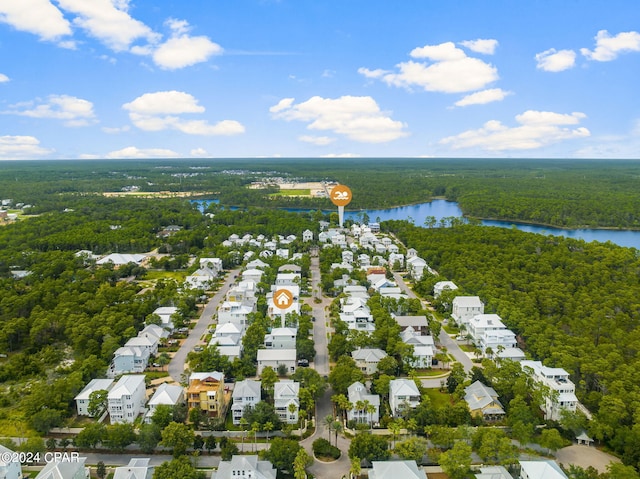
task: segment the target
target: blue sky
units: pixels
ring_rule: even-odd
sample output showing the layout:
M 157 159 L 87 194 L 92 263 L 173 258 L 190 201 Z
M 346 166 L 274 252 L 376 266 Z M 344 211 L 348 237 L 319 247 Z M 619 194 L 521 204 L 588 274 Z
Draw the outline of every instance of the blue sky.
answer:
M 0 0 L 0 159 L 207 157 L 401 157 L 640 158 L 640 11 L 637 0 L 401 0 Z

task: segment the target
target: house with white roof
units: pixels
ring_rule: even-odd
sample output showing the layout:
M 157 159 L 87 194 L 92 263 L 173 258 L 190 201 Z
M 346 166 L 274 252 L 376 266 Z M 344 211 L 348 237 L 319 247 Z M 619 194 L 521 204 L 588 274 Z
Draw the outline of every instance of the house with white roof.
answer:
M 506 326 L 504 325 L 500 316 L 496 314 L 478 314 L 469 320 L 467 327 L 468 332 L 472 339 L 475 345 L 479 345 L 481 337 L 485 334 L 485 332 L 491 331 L 506 330 Z
M 243 331 L 246 329 L 248 321 L 248 315 L 256 311 L 256 303 L 251 301 L 246 300 L 241 302 L 231 301 L 224 301 L 219 307 L 217 315 L 218 315 L 218 323 L 220 324 L 229 322 L 235 324 L 239 329 Z
M 296 362 L 296 349 L 259 349 L 257 352 L 257 374 L 261 375 L 264 368 L 268 366 L 277 371 L 280 365 L 285 365 L 287 372 L 291 374 L 295 372 Z
M 275 252 L 276 256 L 281 257 L 279 258 L 287 259 L 290 257 L 290 253 L 289 249 L 282 248 L 278 248 Z
M 178 308 L 171 306 L 167 306 L 163 307 L 158 307 L 152 314 L 159 316 L 161 321 L 161 326 L 170 330 L 173 330 L 174 328 L 172 316 L 178 312 Z
M 0 445 L 0 478 L 5 479 L 22 479 L 23 475 L 22 474 L 21 463 L 18 454 L 3 445 Z
M 243 334 L 242 333 L 243 330 L 237 324 L 228 322 L 226 323 L 220 323 L 217 325 L 213 335 L 214 338 L 228 338 L 232 340 L 234 344 L 238 344 L 241 340 Z
M 356 284 L 349 284 L 344 287 L 343 292 L 348 296 L 354 298 L 361 298 L 367 301 L 370 297 L 367 288 L 364 286 Z
M 263 270 L 256 268 L 252 268 L 250 269 L 246 269 L 246 270 L 242 272 L 242 277 L 244 281 L 252 281 L 256 284 L 260 282 L 264 272 Z
M 215 346 L 218 350 L 221 355 L 226 357 L 232 362 L 235 358 L 240 358 L 243 350 L 243 346 L 240 340 L 236 341 L 230 338 L 226 337 L 217 337 L 213 336 L 207 345 L 211 347 Z
M 114 378 L 120 374 L 131 373 L 141 373 L 146 369 L 150 355 L 149 350 L 143 347 L 136 347 L 124 346 L 119 348 L 114 352 L 114 356 L 111 364 L 107 372 L 107 377 Z
M 154 472 L 154 466 L 150 465 L 150 458 L 130 458 L 128 465 L 116 467 L 114 471 L 113 479 L 152 479 Z
M 151 333 L 152 330 L 147 330 L 146 334 L 138 334 L 138 336 L 131 338 L 125 343 L 124 347 L 146 349 L 150 356 L 156 356 L 159 344 L 159 339 L 156 335 Z
M 485 385 L 479 381 L 476 381 L 469 386 L 465 388 L 465 393 L 464 400 L 467 402 L 471 415 L 475 417 L 481 417 L 486 421 L 500 420 L 505 417 L 505 412 L 498 398 L 498 395 L 494 389 Z
M 514 479 L 504 466 L 485 466 L 478 468 L 480 472 L 475 474 L 475 479 Z
M 122 423 L 133 423 L 137 416 L 143 412 L 146 398 L 145 379 L 145 375 L 123 375 L 111 389 L 108 394 L 108 408 L 111 424 Z
M 243 280 L 238 283 L 229 289 L 226 296 L 226 301 L 237 302 L 241 302 L 245 301 L 249 302 L 253 302 L 256 300 L 257 292 L 257 283 L 252 280 Z
M 395 379 L 390 381 L 390 386 L 389 401 L 392 415 L 397 417 L 402 414 L 402 412 L 408 408 L 415 409 L 420 403 L 421 397 L 419 389 L 413 380 L 405 379 Z
M 424 274 L 424 269 L 428 268 L 427 263 L 425 260 L 417 256 L 412 256 L 406 260 L 407 269 L 411 276 L 415 281 L 420 281 Z
M 377 394 L 371 394 L 361 382 L 357 381 L 348 387 L 348 400 L 354 407 L 347 411 L 347 421 L 354 420 L 359 423 L 379 423 L 380 396 Z
M 400 268 L 404 267 L 404 263 L 405 259 L 403 254 L 399 253 L 390 253 L 388 258 L 388 262 L 391 266 L 393 269 L 396 265 L 400 267 Z
M 142 254 L 134 254 L 112 253 L 101 258 L 96 261 L 96 265 L 104 265 L 109 263 L 116 267 L 122 266 L 131 263 L 133 263 L 137 265 L 141 265 L 146 259 L 146 255 Z
M 364 348 L 353 351 L 351 354 L 355 362 L 357 367 L 361 369 L 366 375 L 372 375 L 376 373 L 378 369 L 378 365 L 379 361 L 387 356 L 386 352 L 377 348 Z
M 374 320 L 369 307 L 367 305 L 365 299 L 357 297 L 349 297 L 341 299 L 341 306 L 340 319 L 346 323 L 349 329 L 371 332 L 375 330 Z
M 298 422 L 299 406 L 299 393 L 300 385 L 298 382 L 291 380 L 281 380 L 274 384 L 274 404 L 275 412 L 283 423 L 294 424 Z
M 421 335 L 410 326 L 401 332 L 401 340 L 406 344 L 413 346 L 413 352 L 408 360 L 409 364 L 412 368 L 423 369 L 431 368 L 436 351 L 434 340 L 431 335 Z
M 402 299 L 408 299 L 408 295 L 402 291 L 401 287 L 393 286 L 394 287 L 386 286 L 388 287 L 383 287 L 379 289 L 379 294 L 383 297 L 396 299 L 398 301 Z
M 460 326 L 466 326 L 473 317 L 479 314 L 484 314 L 484 305 L 478 296 L 458 296 L 453 299 L 452 306 L 452 311 L 451 315 L 455 322 Z
M 263 261 L 259 259 L 256 259 L 252 261 L 248 263 L 247 262 L 246 269 L 249 270 L 254 269 L 258 269 L 263 270 L 269 266 L 268 264 Z
M 308 229 L 306 229 L 302 234 L 302 241 L 305 242 L 313 241 L 314 237 L 314 235 L 312 231 Z
M 113 385 L 115 379 L 92 379 L 83 389 L 81 392 L 76 395 L 74 399 L 76 403 L 77 413 L 80 416 L 92 416 L 88 410 L 92 392 L 104 390 L 109 391 Z
M 222 260 L 219 258 L 201 258 L 199 264 L 199 269 L 185 278 L 185 283 L 188 288 L 197 289 L 208 289 L 221 274 L 223 270 L 222 267 Z
M 278 273 L 275 280 L 275 285 L 278 289 L 284 286 L 298 286 L 301 281 L 301 274 L 295 272 L 283 273 Z
M 394 460 L 392 461 L 372 461 L 372 469 L 370 470 L 368 475 L 369 479 L 396 479 L 400 478 L 405 479 L 428 479 L 424 470 L 419 469 L 415 460 Z
M 265 348 L 270 349 L 296 349 L 297 328 L 284 327 L 282 328 L 273 328 L 270 333 L 266 334 L 264 342 Z
M 491 352 L 490 356 L 505 359 L 509 359 L 519 361 L 525 358 L 524 352 L 518 348 L 515 333 L 508 329 L 494 330 L 484 332 L 477 344 L 485 357 L 489 356 L 487 349 Z
M 578 400 L 575 394 L 575 385 L 569 378 L 568 372 L 562 368 L 553 368 L 545 366 L 539 361 L 524 360 L 520 363 L 523 370 L 528 371 L 532 374 L 534 379 L 549 388 L 552 393 L 546 397 L 545 404 L 541 406 L 546 420 L 560 420 L 562 411 L 567 410 L 572 412 L 576 411 Z
M 261 381 L 246 379 L 236 383 L 232 395 L 233 404 L 231 405 L 233 425 L 239 425 L 244 412 L 247 407 L 254 407 L 261 399 Z
M 86 457 L 69 457 L 62 460 L 54 460 L 50 462 L 47 462 L 40 472 L 35 477 L 35 479 L 90 479 L 90 468 L 85 466 Z
M 283 285 L 281 286 L 272 286 L 272 291 L 266 294 L 267 306 L 267 315 L 272 318 L 278 316 L 285 316 L 289 313 L 293 313 L 300 314 L 300 305 L 299 301 L 300 293 L 300 287 L 297 285 Z M 286 305 L 290 299 L 284 294 L 282 294 L 281 290 L 288 290 L 293 299 L 291 305 L 287 308 L 282 309 L 279 305 Z M 279 293 L 275 297 L 274 296 L 275 293 Z
M 277 471 L 269 461 L 260 461 L 257 455 L 233 455 L 230 461 L 220 461 L 217 470 L 212 473 L 211 479 L 276 479 Z
M 148 403 L 148 410 L 145 416 L 145 422 L 150 423 L 157 407 L 161 405 L 175 406 L 185 401 L 185 392 L 182 386 L 165 383 L 162 383 L 156 390 Z
M 568 477 L 562 470 L 556 462 L 552 460 L 539 460 L 537 461 L 519 461 L 521 468 L 519 479 L 568 479 Z
M 451 281 L 440 281 L 435 284 L 433 288 L 433 292 L 434 298 L 438 298 L 443 292 L 448 290 L 453 291 L 458 289 L 457 285 Z

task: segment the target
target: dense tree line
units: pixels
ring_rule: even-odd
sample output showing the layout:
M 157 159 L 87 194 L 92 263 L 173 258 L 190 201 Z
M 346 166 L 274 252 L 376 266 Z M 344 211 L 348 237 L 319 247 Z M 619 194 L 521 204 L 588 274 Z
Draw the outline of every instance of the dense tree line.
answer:
M 515 331 L 532 358 L 542 360 L 548 365 L 566 368 L 576 385 L 578 397 L 595 415 L 590 425 L 590 432 L 596 439 L 607 442 L 628 464 L 640 465 L 640 429 L 637 421 L 640 413 L 640 358 L 637 353 L 640 348 L 640 313 L 639 292 L 640 258 L 637 251 L 613 245 L 526 233 L 515 230 L 462 225 L 451 228 L 422 229 L 405 222 L 385 222 L 384 226 L 394 232 L 407 246 L 416 248 L 421 256 L 443 277 L 453 280 L 460 288 L 458 294 L 479 295 L 485 304 L 485 312 L 499 313 L 507 326 Z

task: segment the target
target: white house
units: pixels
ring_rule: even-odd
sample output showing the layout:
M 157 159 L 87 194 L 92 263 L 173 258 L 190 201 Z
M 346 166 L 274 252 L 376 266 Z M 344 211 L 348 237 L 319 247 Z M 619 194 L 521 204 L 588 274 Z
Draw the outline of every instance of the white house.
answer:
M 391 408 L 392 416 L 398 416 L 407 408 L 415 408 L 420 404 L 421 396 L 417 386 L 414 381 L 407 379 L 395 379 L 390 381 L 390 386 L 389 401 Z
M 480 472 L 475 474 L 475 479 L 514 479 L 504 466 L 485 466 L 479 468 Z
M 265 335 L 264 346 L 268 349 L 295 349 L 296 347 L 297 328 L 283 327 L 285 328 L 273 328 L 270 333 Z
M 234 323 L 228 322 L 226 323 L 220 323 L 217 325 L 213 335 L 214 338 L 228 338 L 232 340 L 233 344 L 237 345 L 241 341 L 243 329 Z M 218 344 L 223 344 L 219 342 L 215 342 Z
M 252 261 L 248 263 L 247 262 L 246 268 L 247 270 L 256 269 L 263 270 L 269 266 L 268 264 L 263 261 L 259 259 L 256 259 Z
M 425 260 L 417 256 L 414 256 L 406 259 L 407 269 L 415 281 L 420 281 L 423 276 L 425 268 L 428 268 L 427 264 Z
M 149 350 L 145 348 L 124 346 L 117 349 L 114 353 L 114 357 L 110 366 L 107 372 L 107 377 L 113 378 L 121 374 L 130 373 L 141 373 L 146 369 L 150 355 Z
M 432 336 L 428 335 L 420 335 L 418 332 L 414 331 L 412 327 L 407 327 L 401 334 L 401 338 L 403 342 L 412 346 L 413 346 L 413 351 L 412 356 L 409 360 L 410 366 L 414 368 L 423 369 L 430 368 L 432 365 L 436 350 L 434 341 Z
M 153 415 L 157 407 L 161 405 L 175 406 L 185 401 L 185 394 L 183 386 L 162 383 L 156 390 L 148 403 L 148 410 L 145 416 L 145 422 L 150 423 Z
M 159 338 L 155 334 L 140 334 L 139 332 L 138 336 L 131 338 L 125 343 L 124 347 L 146 349 L 151 357 L 156 355 L 159 344 Z M 148 333 L 151 330 L 147 330 Z
M 346 323 L 349 329 L 353 329 L 362 331 L 371 332 L 375 330 L 374 320 L 370 310 L 366 303 L 365 299 L 357 297 L 349 297 L 341 299 L 341 308 L 340 319 Z
M 108 408 L 111 424 L 122 423 L 133 423 L 136 417 L 143 412 L 146 398 L 145 393 L 145 375 L 123 375 L 108 393 Z
M 545 404 L 541 407 L 545 415 L 545 419 L 558 421 L 561 417 L 561 413 L 564 409 L 575 413 L 578 404 L 578 400 L 575 394 L 575 385 L 569 378 L 568 372 L 562 368 L 552 368 L 545 366 L 539 361 L 524 360 L 520 363 L 523 370 L 532 373 L 535 380 L 540 382 L 549 388 L 552 393 L 546 399 Z
M 281 380 L 274 384 L 274 406 L 276 413 L 282 422 L 289 424 L 294 424 L 298 422 L 299 404 L 299 393 L 300 385 L 298 382 L 291 380 Z
M 208 289 L 213 282 L 219 277 L 222 272 L 222 260 L 219 258 L 201 258 L 199 264 L 199 269 L 185 278 L 185 282 L 188 288 L 197 289 Z
M 288 373 L 294 373 L 296 365 L 296 349 L 259 349 L 257 352 L 257 374 L 260 376 L 264 368 L 268 366 L 277 371 L 281 364 L 285 366 Z
M 356 381 L 348 387 L 348 400 L 354 407 L 347 411 L 347 420 L 354 420 L 360 423 L 372 423 L 374 424 L 379 422 L 379 418 L 380 396 L 376 394 L 370 394 L 361 382 Z
M 46 463 L 42 470 L 35 476 L 35 479 L 90 479 L 90 469 L 85 467 L 86 457 L 69 457 L 62 460 L 55 460 Z
M 423 315 L 413 316 L 399 316 L 393 315 L 395 320 L 401 327 L 403 331 L 410 327 L 414 332 L 423 335 L 429 334 L 429 323 L 427 317 Z
M 400 253 L 390 253 L 388 259 L 388 263 L 392 266 L 390 267 L 395 268 L 397 264 L 400 268 L 404 267 L 404 255 Z
M 231 408 L 232 412 L 233 425 L 239 425 L 246 407 L 254 407 L 261 399 L 261 381 L 246 379 L 237 383 L 236 384 L 232 394 L 233 403 Z
M 312 231 L 308 229 L 304 231 L 303 230 L 302 237 L 303 242 L 306 242 L 313 241 L 314 237 L 314 235 Z
M 220 461 L 217 470 L 212 473 L 211 479 L 276 479 L 277 471 L 269 461 L 263 461 L 259 460 L 257 455 L 233 455 L 230 461 Z
M 386 352 L 377 348 L 363 348 L 353 351 L 351 354 L 358 368 L 359 368 L 367 375 L 372 375 L 376 373 L 378 369 L 378 365 L 379 361 L 387 356 Z
M 257 283 L 252 280 L 243 280 L 228 290 L 226 297 L 226 300 L 232 302 L 255 301 L 257 293 Z
M 569 479 L 554 460 L 540 460 L 538 461 L 519 461 L 521 466 L 520 479 Z
M 280 286 L 272 286 L 272 291 L 266 294 L 267 306 L 267 315 L 272 318 L 276 316 L 285 316 L 289 313 L 293 313 L 300 314 L 300 306 L 299 302 L 300 292 L 300 287 L 297 285 L 282 285 Z M 283 309 L 281 306 L 285 305 L 290 301 L 286 294 L 282 294 L 282 290 L 287 290 L 293 299 L 289 307 Z M 274 293 L 279 293 L 275 296 L 274 298 Z
M 169 337 L 169 332 L 164 328 L 154 324 L 148 324 L 143 330 L 138 333 L 138 336 L 147 338 L 156 343 L 155 349 L 155 353 L 157 353 L 157 346 L 160 345 L 162 339 L 165 339 Z
M 105 256 L 95 262 L 98 265 L 104 265 L 110 263 L 116 267 L 122 266 L 131 263 L 138 265 L 142 264 L 146 257 L 144 254 L 130 254 L 114 253 Z
M 491 351 L 491 357 L 496 357 L 504 359 L 509 359 L 519 361 L 525 358 L 524 352 L 517 347 L 517 343 L 515 333 L 508 329 L 492 330 L 484 332 L 477 344 L 485 357 L 488 356 L 487 349 Z
M 128 464 L 129 465 L 116 467 L 114 471 L 113 479 L 152 479 L 154 472 L 154 466 L 150 466 L 150 458 L 131 458 Z
M 479 314 L 484 314 L 484 305 L 478 296 L 458 296 L 453 299 L 451 316 L 457 324 L 466 326 L 473 317 Z
M 0 478 L 5 479 L 22 479 L 23 475 L 22 474 L 21 463 L 16 453 L 3 445 L 0 445 Z M 10 460 L 14 458 L 17 460 Z
M 278 289 L 283 286 L 296 286 L 300 284 L 301 280 L 301 274 L 293 272 L 294 273 L 278 273 L 275 280 L 275 284 Z
M 372 461 L 372 469 L 370 470 L 368 475 L 369 479 L 428 479 L 424 470 L 419 469 L 415 460 L 395 460 L 391 461 Z
M 92 416 L 89 413 L 88 408 L 90 401 L 90 397 L 93 392 L 103 390 L 109 391 L 114 383 L 114 379 L 92 379 L 75 398 L 77 409 L 77 415 Z
M 433 292 L 434 298 L 438 298 L 444 291 L 451 290 L 449 291 L 457 290 L 458 288 L 456 284 L 450 281 L 440 281 L 435 284 L 433 288 Z
M 243 280 L 248 281 L 252 281 L 256 283 L 256 284 L 260 282 L 262 277 L 263 273 L 265 272 L 260 269 L 256 268 L 251 268 L 253 269 L 246 269 L 246 270 L 242 272 L 242 276 Z M 262 263 L 265 264 L 267 263 Z
M 169 306 L 164 307 L 160 307 L 155 310 L 152 314 L 159 316 L 161 320 L 161 326 L 168 329 L 172 330 L 174 327 L 172 317 L 178 311 L 178 307 Z
M 225 301 L 219 306 L 218 313 L 218 323 L 220 324 L 229 322 L 235 324 L 239 329 L 243 331 L 246 329 L 248 320 L 247 318 L 249 314 L 256 311 L 256 303 L 246 300 L 241 302 L 229 301 Z
M 478 314 L 469 320 L 467 327 L 468 332 L 472 339 L 475 345 L 479 345 L 481 339 L 485 332 L 490 331 L 507 330 L 506 326 L 504 325 L 500 316 L 496 314 Z

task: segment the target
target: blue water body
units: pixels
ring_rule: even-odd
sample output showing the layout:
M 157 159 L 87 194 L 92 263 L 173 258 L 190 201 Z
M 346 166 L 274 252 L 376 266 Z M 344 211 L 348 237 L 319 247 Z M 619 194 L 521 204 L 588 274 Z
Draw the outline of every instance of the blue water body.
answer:
M 369 221 L 404 220 L 412 221 L 416 226 L 423 226 L 427 217 L 435 217 L 438 222 L 443 218 L 452 217 L 463 217 L 462 212 L 457 203 L 444 200 L 434 200 L 428 203 L 377 210 L 345 211 L 345 219 L 360 221 L 365 213 L 369 216 Z M 581 239 L 588 242 L 594 241 L 605 242 L 609 241 L 620 246 L 640 249 L 640 231 L 593 229 L 565 229 L 527 224 L 516 224 L 509 222 L 484 220 L 481 225 L 508 228 L 515 228 L 522 231 L 539 234 L 561 236 L 577 239 Z M 293 210 L 289 211 L 309 211 L 307 210 Z

